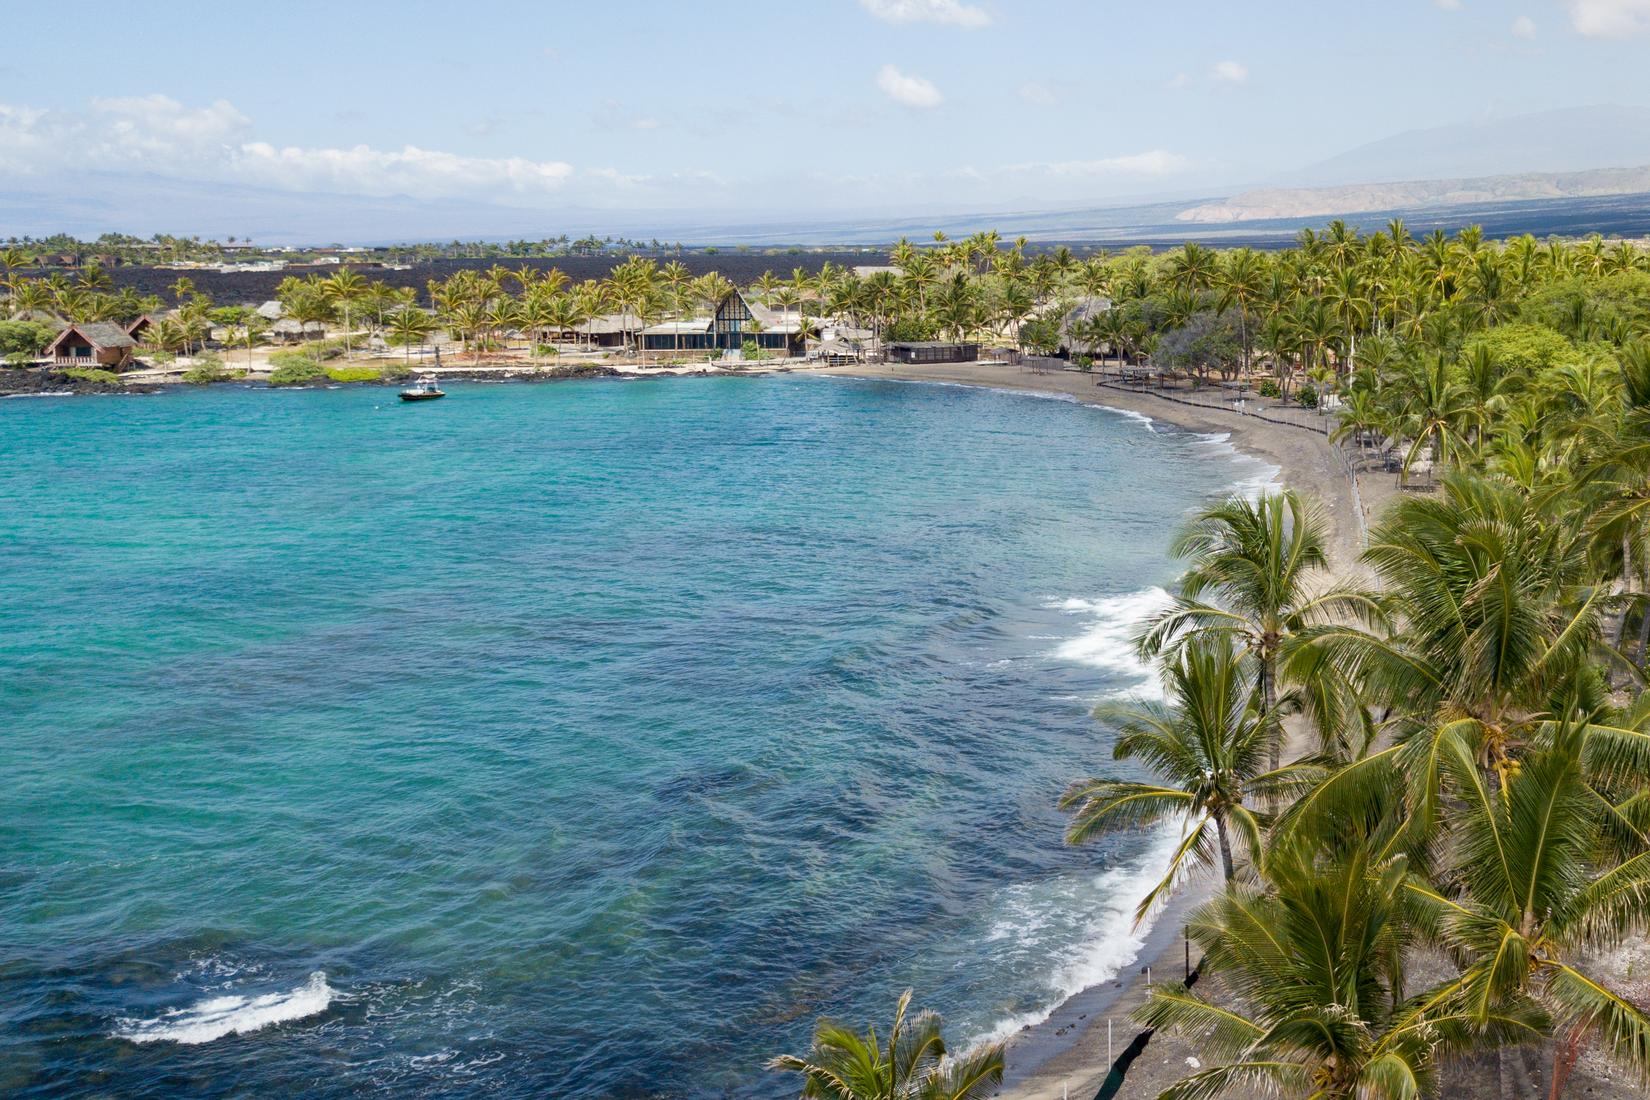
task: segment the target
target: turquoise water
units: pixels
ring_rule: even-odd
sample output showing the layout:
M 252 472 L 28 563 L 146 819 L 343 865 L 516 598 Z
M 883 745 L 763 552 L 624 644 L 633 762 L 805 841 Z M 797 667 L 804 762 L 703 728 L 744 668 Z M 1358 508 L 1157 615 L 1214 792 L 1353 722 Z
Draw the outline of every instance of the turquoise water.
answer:
M 1068 779 L 1105 764 L 1110 743 L 1085 715 L 1096 698 L 1150 687 L 1123 642 L 1129 620 L 1162 599 L 1166 535 L 1187 510 L 1257 472 L 1216 443 L 1078 405 L 974 389 L 792 378 L 455 387 L 445 402 L 401 407 L 387 390 L 187 391 L 157 397 L 6 400 L 0 410 L 0 1091 L 22 1096 L 337 1095 L 757 1096 L 779 1090 L 760 1063 L 804 1044 L 817 1014 L 880 1019 L 907 985 L 964 1039 L 1009 1031 L 1130 961 L 1129 909 L 1160 837 L 1130 837 L 1093 852 L 1063 850 L 1054 800 Z

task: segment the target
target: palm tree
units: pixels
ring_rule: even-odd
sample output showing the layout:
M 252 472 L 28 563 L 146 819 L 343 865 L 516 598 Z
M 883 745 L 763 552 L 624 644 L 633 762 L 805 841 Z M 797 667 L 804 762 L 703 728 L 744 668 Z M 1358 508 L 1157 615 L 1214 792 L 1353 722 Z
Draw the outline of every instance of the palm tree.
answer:
M 391 340 L 404 348 L 404 362 L 410 371 L 410 350 L 415 343 L 421 346 L 423 342 L 437 326 L 434 318 L 426 311 L 415 306 L 407 306 L 391 316 L 388 326 Z
M 322 293 L 328 301 L 342 307 L 343 321 L 344 356 L 348 358 L 350 353 L 351 325 L 351 306 L 368 292 L 368 282 L 363 276 L 347 269 L 341 269 L 324 281 Z
M 247 352 L 247 364 L 249 372 L 252 365 L 252 353 L 255 346 L 263 341 L 271 326 L 268 320 L 254 310 L 249 309 L 241 320 L 241 338 Z
M 1457 739 L 1443 745 L 1445 765 L 1461 798 L 1453 817 L 1454 854 L 1442 888 L 1412 882 L 1408 890 L 1419 903 L 1422 925 L 1432 938 L 1467 963 L 1456 985 L 1476 1024 L 1499 1005 L 1531 998 L 1550 1015 L 1552 1030 L 1563 1038 L 1556 1046 L 1550 1097 L 1557 1098 L 1586 1038 L 1598 1040 L 1605 1053 L 1643 1083 L 1650 1083 L 1650 1015 L 1583 966 L 1588 954 L 1644 932 L 1650 889 L 1650 852 L 1639 833 L 1633 834 L 1631 858 L 1600 862 L 1599 855 L 1612 849 L 1606 829 L 1615 809 L 1599 799 L 1584 775 L 1583 755 L 1591 749 L 1586 725 L 1565 723 L 1553 729 L 1546 747 L 1527 756 L 1503 786 L 1486 781 L 1468 742 Z
M 1187 933 L 1205 951 L 1200 969 L 1220 991 L 1214 1000 L 1177 982 L 1156 986 L 1135 1016 L 1148 1026 L 1197 1037 L 1200 1053 L 1217 1064 L 1198 1070 L 1159 1094 L 1158 1100 L 1209 1100 L 1216 1097 L 1282 1096 L 1316 1100 L 1412 1100 L 1436 1094 L 1438 1063 L 1451 1056 L 1540 1040 L 1543 1034 L 1541 1013 L 1525 1001 L 1473 1011 L 1450 983 L 1406 1001 L 1402 987 L 1405 953 L 1412 937 L 1406 920 L 1408 867 L 1404 859 L 1377 865 L 1360 847 L 1315 860 L 1297 849 L 1275 852 L 1266 863 L 1261 884 L 1236 884 L 1194 913 Z
M 1461 742 L 1483 770 L 1505 789 L 1531 743 L 1577 708 L 1598 711 L 1601 681 L 1586 659 L 1597 640 L 1606 589 L 1594 581 L 1585 532 L 1514 484 L 1458 473 L 1445 480 L 1441 497 L 1399 500 L 1374 532 L 1364 556 L 1382 582 L 1380 612 L 1396 633 L 1382 636 L 1345 624 L 1315 628 L 1302 647 L 1322 652 L 1385 711 L 1397 736 L 1391 745 L 1342 769 L 1290 808 L 1286 816 L 1309 830 L 1337 808 L 1385 799 L 1394 804 L 1387 848 L 1422 853 L 1435 841 L 1452 788 L 1443 753 L 1446 746 Z M 1650 737 L 1591 723 L 1598 746 L 1614 745 L 1610 753 L 1640 753 Z
M 1404 457 L 1399 477 L 1406 480 L 1410 469 L 1423 447 L 1428 448 L 1434 464 L 1448 461 L 1464 447 L 1463 433 L 1466 417 L 1470 410 L 1469 397 L 1456 377 L 1447 353 L 1440 352 L 1432 356 L 1427 362 L 1415 365 L 1410 372 L 1406 389 L 1403 430 L 1412 442 Z
M 892 1027 L 883 1041 L 872 1027 L 863 1035 L 824 1020 L 816 1028 L 812 1048 L 806 1057 L 783 1055 L 770 1060 L 768 1068 L 803 1077 L 802 1097 L 808 1100 L 982 1100 L 996 1091 L 1005 1068 L 1002 1043 L 984 1045 L 957 1057 L 948 1057 L 940 1016 L 928 1010 L 907 1018 L 912 991 L 906 990 L 898 1000 Z
M 1367 599 L 1342 590 L 1315 594 L 1309 588 L 1314 574 L 1327 569 L 1327 533 L 1321 514 L 1292 490 L 1283 490 L 1251 500 L 1236 496 L 1196 516 L 1170 547 L 1173 556 L 1191 560 L 1175 604 L 1151 621 L 1138 640 L 1141 653 L 1150 658 L 1181 643 L 1198 631 L 1212 631 L 1231 635 L 1257 660 L 1261 711 L 1271 713 L 1278 705 L 1280 672 L 1298 637 L 1312 624 L 1334 613 L 1366 612 L 1374 608 Z M 1275 738 L 1271 747 L 1271 768 L 1276 771 L 1281 761 L 1281 740 Z M 1320 729 L 1337 729 L 1341 723 L 1322 714 Z
M 1189 873 L 1212 864 L 1217 847 L 1222 875 L 1229 884 L 1235 877 L 1234 840 L 1250 862 L 1259 858 L 1263 823 L 1245 799 L 1253 793 L 1274 788 L 1291 776 L 1266 774 L 1267 752 L 1276 738 L 1277 708 L 1262 709 L 1253 661 L 1238 650 L 1229 636 L 1207 632 L 1193 637 L 1168 659 L 1162 672 L 1171 704 L 1109 705 L 1096 709 L 1095 716 L 1120 730 L 1113 757 L 1120 760 L 1140 758 L 1161 778 L 1155 783 L 1096 777 L 1077 782 L 1063 796 L 1060 807 L 1077 811 L 1065 839 L 1079 845 L 1105 833 L 1180 818 L 1182 839 L 1162 880 L 1138 903 L 1136 921 L 1143 920 Z
M 1233 306 L 1238 308 L 1244 372 L 1249 372 L 1252 353 L 1252 343 L 1250 333 L 1250 314 L 1255 303 L 1261 294 L 1266 261 L 1252 248 L 1243 247 L 1229 252 L 1214 276 L 1214 285 L 1218 292 L 1217 307 L 1221 311 Z

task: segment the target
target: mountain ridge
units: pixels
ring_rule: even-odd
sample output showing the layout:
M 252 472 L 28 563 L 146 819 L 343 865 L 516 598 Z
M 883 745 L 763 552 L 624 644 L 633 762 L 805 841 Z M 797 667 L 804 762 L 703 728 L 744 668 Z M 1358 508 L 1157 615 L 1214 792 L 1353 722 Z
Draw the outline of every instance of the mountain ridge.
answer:
M 1325 187 L 1265 188 L 1246 191 L 1228 199 L 1196 205 L 1175 215 L 1176 223 L 1219 224 L 1282 218 L 1304 218 L 1424 206 L 1464 205 L 1548 199 L 1589 198 L 1650 192 L 1650 164 L 1640 166 L 1596 169 L 1573 172 L 1536 172 L 1449 179 L 1422 179 L 1385 183 L 1364 183 Z

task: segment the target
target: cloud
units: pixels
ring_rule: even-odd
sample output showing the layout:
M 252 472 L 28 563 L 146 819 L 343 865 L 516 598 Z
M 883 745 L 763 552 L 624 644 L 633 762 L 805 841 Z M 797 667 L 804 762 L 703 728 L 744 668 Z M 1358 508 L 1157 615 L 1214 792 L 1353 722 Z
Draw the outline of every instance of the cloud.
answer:
M 1166 86 L 1171 89 L 1176 90 L 1184 89 L 1190 86 L 1192 79 L 1190 74 L 1182 71 L 1177 73 L 1166 82 Z
M 1584 36 L 1600 38 L 1626 38 L 1650 32 L 1650 0 L 1567 0 L 1566 5 L 1570 13 L 1573 28 Z
M 91 109 L 98 118 L 95 128 L 107 154 L 119 157 L 143 157 L 151 155 L 187 156 L 211 151 L 250 133 L 251 121 L 225 100 L 219 100 L 207 107 L 192 108 L 161 94 L 145 97 L 92 98 Z
M 247 142 L 231 153 L 227 165 L 234 178 L 293 191 L 335 191 L 372 196 L 408 195 L 420 198 L 439 198 L 500 191 L 517 195 L 540 195 L 560 188 L 574 172 L 572 166 L 561 161 L 540 162 L 518 157 L 470 157 L 408 145 L 398 150 L 380 150 L 363 144 L 350 148 L 277 147 L 263 142 Z
M 1041 106 L 1052 106 L 1058 103 L 1062 97 L 1061 92 L 1049 83 L 1037 81 L 1023 83 L 1018 89 L 1018 96 L 1026 102 Z
M 1031 174 L 1056 177 L 1104 177 L 1127 176 L 1159 177 L 1182 173 L 1194 167 L 1194 161 L 1184 155 L 1160 149 L 1099 159 L 1050 162 L 1030 162 L 1005 166 L 1000 172 L 1015 174 Z
M 900 24 L 926 22 L 972 29 L 983 28 L 991 23 L 991 18 L 983 8 L 955 0 L 860 0 L 861 7 L 875 17 L 886 22 Z
M 1215 64 L 1211 70 L 1211 74 L 1216 80 L 1234 84 L 1241 84 L 1247 82 L 1250 73 L 1245 65 L 1233 60 L 1223 60 Z
M 891 64 L 883 66 L 877 76 L 876 82 L 879 89 L 891 99 L 903 105 L 916 108 L 933 108 L 941 104 L 944 97 L 931 82 L 919 76 L 904 74 Z
M 1511 33 L 1517 37 L 1525 39 L 1534 39 L 1537 34 L 1537 26 L 1533 19 L 1527 16 L 1519 16 L 1512 22 Z
M 388 151 L 363 144 L 348 148 L 281 146 L 254 139 L 252 121 L 225 100 L 194 108 L 162 95 L 93 99 L 85 112 L 57 112 L 0 104 L 0 168 L 29 176 L 72 171 L 89 162 L 104 168 L 260 186 L 299 192 L 328 191 L 370 196 L 406 195 L 425 198 L 541 196 L 559 189 L 575 172 L 569 163 L 514 157 L 474 157 L 409 145 Z
M 1461 0 L 1433 0 L 1435 6 L 1441 10 L 1450 11 L 1460 11 L 1463 5 Z

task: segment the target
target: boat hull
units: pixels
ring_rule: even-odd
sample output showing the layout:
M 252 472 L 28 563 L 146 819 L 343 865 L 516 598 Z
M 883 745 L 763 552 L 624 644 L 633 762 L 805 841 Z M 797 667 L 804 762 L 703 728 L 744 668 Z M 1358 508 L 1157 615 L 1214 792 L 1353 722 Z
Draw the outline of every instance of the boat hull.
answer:
M 410 402 L 415 401 L 425 401 L 438 399 L 446 396 L 444 392 L 438 391 L 434 392 L 403 392 L 399 395 L 401 400 Z

